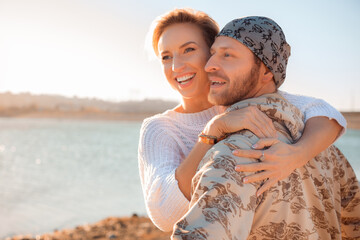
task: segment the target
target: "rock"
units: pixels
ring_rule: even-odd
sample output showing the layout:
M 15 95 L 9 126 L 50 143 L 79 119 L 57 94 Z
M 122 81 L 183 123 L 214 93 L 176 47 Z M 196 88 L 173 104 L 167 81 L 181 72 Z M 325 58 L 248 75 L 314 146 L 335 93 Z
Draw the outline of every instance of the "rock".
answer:
M 118 236 L 114 234 L 110 234 L 110 235 L 106 237 L 109 239 L 114 239 L 118 238 Z

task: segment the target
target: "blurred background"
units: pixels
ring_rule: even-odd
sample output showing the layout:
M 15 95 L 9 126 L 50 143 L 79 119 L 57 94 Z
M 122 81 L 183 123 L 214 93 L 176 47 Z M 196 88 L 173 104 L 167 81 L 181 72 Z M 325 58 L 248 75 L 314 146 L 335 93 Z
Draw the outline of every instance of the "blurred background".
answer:
M 274 19 L 283 29 L 292 48 L 288 66 L 287 79 L 280 89 L 288 92 L 322 98 L 339 110 L 346 113 L 351 122 L 350 129 L 335 143 L 349 159 L 360 178 L 360 165 L 357 157 L 360 146 L 359 115 L 353 112 L 360 112 L 360 44 L 360 2 L 356 0 L 341 1 L 329 0 L 309 1 L 249 1 L 175 0 L 171 1 L 75 0 L 0 0 L 0 238 L 25 233 L 36 234 L 96 221 L 108 216 L 126 216 L 135 213 L 146 216 L 137 168 L 137 149 L 139 129 L 143 118 L 175 106 L 180 98 L 168 85 L 162 74 L 159 62 L 148 48 L 150 44 L 146 39 L 151 22 L 159 15 L 178 7 L 189 7 L 204 11 L 216 20 L 221 27 L 234 18 L 251 15 L 262 15 Z
M 344 1 L 328 0 L 292 2 L 286 1 L 220 1 L 157 1 L 86 0 L 65 1 L 53 0 L 0 0 L 0 91 L 60 94 L 68 96 L 93 97 L 109 100 L 139 100 L 147 98 L 156 98 L 178 100 L 178 96 L 170 89 L 163 77 L 157 60 L 149 61 L 147 54 L 144 50 L 145 38 L 151 23 L 155 17 L 176 7 L 190 7 L 204 11 L 214 18 L 221 27 L 234 18 L 250 15 L 263 15 L 274 19 L 283 29 L 292 48 L 292 53 L 289 61 L 287 79 L 281 89 L 289 92 L 319 97 L 327 101 L 338 109 L 351 111 L 360 110 L 360 74 L 359 61 L 360 46 L 358 42 L 360 38 L 360 2 L 355 0 Z

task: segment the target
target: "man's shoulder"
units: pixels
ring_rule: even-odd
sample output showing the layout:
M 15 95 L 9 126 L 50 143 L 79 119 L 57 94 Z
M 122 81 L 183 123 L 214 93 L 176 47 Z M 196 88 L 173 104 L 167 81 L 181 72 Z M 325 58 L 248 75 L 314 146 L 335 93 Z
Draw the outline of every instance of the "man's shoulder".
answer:
M 227 111 L 231 111 L 247 107 L 248 106 L 255 106 L 261 111 L 267 115 L 273 122 L 278 131 L 283 132 L 289 132 L 295 141 L 301 136 L 301 133 L 304 127 L 304 117 L 300 110 L 289 102 L 283 97 L 278 93 L 271 93 L 269 94 L 265 94 L 255 98 L 246 99 L 235 104 L 230 107 Z

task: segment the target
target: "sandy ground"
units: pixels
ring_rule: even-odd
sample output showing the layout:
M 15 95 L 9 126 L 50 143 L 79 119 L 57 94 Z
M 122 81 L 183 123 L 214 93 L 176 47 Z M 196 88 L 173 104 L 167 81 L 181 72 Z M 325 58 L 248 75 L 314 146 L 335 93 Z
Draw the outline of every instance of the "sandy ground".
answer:
M 136 214 L 131 217 L 126 217 L 120 218 L 114 217 L 110 217 L 93 224 L 78 226 L 73 229 L 56 230 L 52 233 L 33 236 L 32 235 L 16 236 L 7 238 L 4 240 L 96 240 L 106 240 L 111 239 L 115 240 L 119 239 L 124 240 L 169 240 L 171 233 L 165 233 L 156 228 L 152 223 L 149 218 L 143 217 L 138 217 Z

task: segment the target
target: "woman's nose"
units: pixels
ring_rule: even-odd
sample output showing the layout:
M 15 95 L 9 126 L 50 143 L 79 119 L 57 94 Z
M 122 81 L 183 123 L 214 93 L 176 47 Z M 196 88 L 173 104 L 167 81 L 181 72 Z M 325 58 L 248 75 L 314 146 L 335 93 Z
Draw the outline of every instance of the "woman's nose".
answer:
M 181 58 L 179 57 L 174 57 L 173 59 L 172 68 L 173 72 L 180 72 L 184 69 L 185 65 Z

